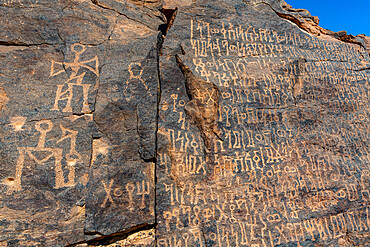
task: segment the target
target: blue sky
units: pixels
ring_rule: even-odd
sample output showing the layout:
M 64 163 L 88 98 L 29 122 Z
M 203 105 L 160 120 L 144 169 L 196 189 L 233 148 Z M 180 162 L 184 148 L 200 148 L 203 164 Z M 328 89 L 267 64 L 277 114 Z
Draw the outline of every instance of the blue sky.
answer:
M 346 0 L 284 0 L 294 8 L 301 8 L 306 9 L 310 11 L 311 15 L 319 17 L 320 21 L 320 26 L 327 29 L 331 30 L 335 32 L 344 30 L 347 31 L 347 34 L 354 34 L 352 35 L 364 34 L 370 37 L 370 0 L 356 0 L 352 1 Z

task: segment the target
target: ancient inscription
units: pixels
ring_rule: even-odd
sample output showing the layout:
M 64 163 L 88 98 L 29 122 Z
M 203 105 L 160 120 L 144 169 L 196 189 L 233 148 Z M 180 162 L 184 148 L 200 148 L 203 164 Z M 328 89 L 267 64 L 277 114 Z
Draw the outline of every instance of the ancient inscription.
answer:
M 362 234 L 370 230 L 369 205 L 369 147 L 366 143 L 370 135 L 368 124 L 369 111 L 369 75 L 362 69 L 370 60 L 362 47 L 349 44 L 324 40 L 297 32 L 289 33 L 228 22 L 212 23 L 189 19 L 190 40 L 182 43 L 182 53 L 176 60 L 187 84 L 191 69 L 202 85 L 195 88 L 195 96 L 189 94 L 189 87 L 186 83 L 187 98 L 175 92 L 163 100 L 161 122 L 159 132 L 168 142 L 165 152 L 159 152 L 158 159 L 162 179 L 158 186 L 166 208 L 159 217 L 162 237 L 158 239 L 158 246 L 274 246 L 292 244 L 299 246 L 305 241 L 312 241 L 346 243 L 346 233 Z M 205 101 L 208 92 L 206 85 L 217 86 L 218 93 L 216 117 L 217 138 L 198 138 L 204 134 L 203 128 L 193 129 L 200 124 L 191 120 L 186 108 L 193 98 Z M 202 117 L 202 111 L 197 110 L 197 118 Z
M 131 88 L 135 86 L 138 84 L 143 87 L 144 87 L 146 92 L 151 96 L 152 96 L 151 90 L 150 89 L 144 79 L 142 78 L 143 70 L 141 63 L 135 62 L 137 63 L 132 63 L 130 64 L 128 69 L 129 73 L 129 78 L 126 82 L 126 84 L 124 90 L 127 100 L 130 100 L 132 96 L 132 92 L 129 92 L 133 89 Z
M 131 212 L 138 206 L 141 210 L 147 207 L 146 197 L 150 197 L 149 196 L 151 192 L 151 187 L 148 181 L 143 180 L 135 183 L 127 183 L 123 189 L 120 187 L 114 186 L 114 179 L 111 179 L 108 183 L 101 181 L 105 191 L 106 195 L 102 204 L 101 205 L 102 208 L 108 206 L 108 203 L 115 206 L 116 204 L 114 198 L 122 197 L 124 195 L 128 195 L 124 197 L 128 199 L 128 208 Z M 140 203 L 136 204 L 137 201 L 140 201 Z
M 62 83 L 57 85 L 57 88 L 54 105 L 51 111 L 73 112 L 73 107 L 72 103 L 75 95 L 74 93 L 74 89 L 78 88 L 82 89 L 82 99 L 83 97 L 82 107 L 77 111 L 84 113 L 91 113 L 92 110 L 88 102 L 88 98 L 90 90 L 92 85 L 88 83 L 84 83 L 84 78 L 86 74 L 86 69 L 94 74 L 98 77 L 99 75 L 99 61 L 97 56 L 91 59 L 83 61 L 80 60 L 80 56 L 85 52 L 87 46 L 75 43 L 71 46 L 71 50 L 75 56 L 73 62 L 59 62 L 52 60 L 51 61 L 50 77 L 58 76 L 60 74 L 65 73 L 68 69 L 72 70 L 67 80 Z
M 18 191 L 22 190 L 22 174 L 26 156 L 30 157 L 31 161 L 36 163 L 38 165 L 46 164 L 49 160 L 54 160 L 55 172 L 55 183 L 54 188 L 57 189 L 64 187 L 75 186 L 75 166 L 78 162 L 82 162 L 82 157 L 76 150 L 76 143 L 78 131 L 66 128 L 61 124 L 58 126 L 62 133 L 56 143 L 59 143 L 65 141 L 69 142 L 69 151 L 65 155 L 62 148 L 48 147 L 45 145 L 48 133 L 55 127 L 51 120 L 42 120 L 37 122 L 36 121 L 34 128 L 39 134 L 38 142 L 36 147 L 18 147 L 19 156 L 17 161 L 15 178 L 13 186 L 8 189 Z M 19 132 L 21 130 L 21 126 L 17 127 Z M 63 166 L 62 159 L 65 163 Z M 67 176 L 63 175 L 67 173 Z M 68 171 L 64 172 L 64 170 Z

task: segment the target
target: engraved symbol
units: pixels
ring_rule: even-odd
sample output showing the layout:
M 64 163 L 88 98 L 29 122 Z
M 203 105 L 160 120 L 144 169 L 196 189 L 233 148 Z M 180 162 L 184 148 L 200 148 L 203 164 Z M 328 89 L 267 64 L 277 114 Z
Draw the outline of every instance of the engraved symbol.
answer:
M 111 193 L 112 188 L 114 180 L 112 178 L 108 186 L 106 185 L 104 181 L 101 181 L 104 187 L 105 193 L 106 191 L 106 196 L 101 207 L 105 207 L 107 202 L 108 202 L 108 201 L 112 203 L 113 206 L 115 204 L 112 198 Z
M 83 84 L 83 80 L 86 73 L 86 71 L 79 74 L 80 70 L 84 68 L 89 70 L 97 76 L 99 76 L 99 68 L 98 70 L 99 63 L 97 55 L 93 59 L 82 61 L 80 61 L 80 55 L 84 53 L 86 49 L 86 45 L 77 44 L 73 44 L 71 47 L 72 52 L 74 53 L 75 57 L 73 62 L 58 62 L 51 59 L 51 64 L 50 77 L 56 76 L 64 72 L 68 69 L 72 69 L 72 72 L 68 79 L 62 84 L 57 85 L 57 89 L 56 96 L 53 108 L 51 110 L 59 111 L 60 108 L 62 108 L 62 112 L 72 112 L 72 100 L 74 95 L 73 91 L 74 87 L 82 87 L 83 93 L 83 101 L 82 112 L 87 113 L 91 112 L 88 102 L 88 95 L 91 84 Z M 59 101 L 66 101 L 64 107 L 59 107 Z M 70 82 L 75 81 L 74 84 Z
M 18 147 L 19 156 L 16 167 L 16 176 L 10 190 L 14 190 L 18 191 L 22 190 L 21 181 L 25 159 L 26 155 L 39 165 L 45 164 L 48 160 L 54 159 L 55 169 L 55 184 L 54 188 L 57 189 L 64 187 L 75 186 L 75 164 L 82 159 L 75 149 L 77 134 L 79 132 L 64 128 L 61 124 L 60 126 L 62 133 L 62 137 L 56 142 L 58 143 L 70 138 L 70 150 L 66 157 L 68 173 L 67 182 L 65 180 L 62 165 L 63 153 L 63 149 L 59 148 L 50 148 L 45 146 L 46 137 L 48 132 L 52 131 L 54 124 L 49 120 L 44 120 L 36 123 L 35 128 L 40 134 L 37 146 L 35 147 Z
M 126 188 L 127 192 L 128 190 L 129 202 L 129 207 L 130 211 L 133 211 L 134 210 L 133 201 L 133 193 L 135 189 L 135 185 L 131 183 L 127 183 Z
M 130 84 L 133 84 L 138 83 L 144 86 L 149 95 L 152 95 L 149 88 L 148 87 L 145 82 L 142 78 L 143 70 L 141 63 L 139 63 L 135 62 L 130 64 L 128 69 L 130 76 L 128 80 L 126 81 L 125 92 L 127 91 Z

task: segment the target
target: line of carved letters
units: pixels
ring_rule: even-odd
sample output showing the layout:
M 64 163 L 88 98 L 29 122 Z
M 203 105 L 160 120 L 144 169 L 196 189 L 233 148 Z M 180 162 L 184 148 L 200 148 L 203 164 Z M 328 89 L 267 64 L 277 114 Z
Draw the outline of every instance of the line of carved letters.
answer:
M 109 205 L 113 206 L 117 206 L 117 199 L 127 199 L 128 203 L 128 210 L 132 211 L 137 208 L 143 209 L 147 207 L 148 201 L 147 197 L 149 197 L 152 190 L 152 187 L 148 181 L 142 180 L 134 183 L 132 182 L 127 183 L 122 187 L 114 184 L 114 179 L 111 179 L 109 182 L 101 181 L 105 192 L 105 198 L 100 206 L 103 208 L 108 207 Z M 141 201 L 137 206 L 136 201 Z
M 232 211 L 237 211 L 238 206 L 231 203 L 227 209 L 218 206 L 205 208 L 195 207 L 193 208 L 184 206 L 177 209 L 170 213 L 165 211 L 165 217 L 168 216 L 167 227 L 182 231 L 181 235 L 174 234 L 166 238 L 158 238 L 158 246 L 174 247 L 183 246 L 193 246 L 196 244 L 200 246 L 208 246 L 204 243 L 212 244 L 212 246 L 239 246 L 270 247 L 288 243 L 295 243 L 301 246 L 300 241 L 321 239 L 323 241 L 345 238 L 347 232 L 366 232 L 370 230 L 369 206 L 362 207 L 358 209 L 345 212 L 320 218 L 315 218 L 299 221 L 285 221 L 280 218 L 279 214 L 273 214 L 262 216 L 257 214 L 253 215 L 247 215 L 241 221 L 232 214 L 227 216 L 225 210 Z M 193 216 L 189 220 L 191 226 L 185 231 L 180 220 L 181 214 Z M 223 221 L 211 221 L 213 215 L 217 215 L 217 217 L 224 218 Z M 197 222 L 203 222 L 202 229 Z M 210 230 L 204 233 L 209 228 Z
M 203 21 L 191 20 L 190 25 L 190 42 L 194 52 L 194 57 L 203 57 L 219 55 L 219 57 L 233 53 L 238 56 L 255 55 L 261 55 L 265 54 L 274 56 L 276 53 L 292 50 L 292 52 L 297 51 L 296 47 L 304 48 L 306 53 L 312 51 L 315 59 L 313 60 L 321 60 L 326 57 L 332 61 L 334 57 L 340 61 L 360 61 L 364 58 L 360 54 L 366 52 L 363 48 L 359 51 L 351 45 L 337 42 L 328 42 L 311 36 L 296 32 L 285 33 L 278 33 L 277 31 L 270 29 L 257 28 L 252 26 L 245 27 L 240 24 L 236 25 L 222 22 L 218 25 L 213 25 Z M 291 57 L 302 57 L 302 54 L 295 56 L 295 54 L 290 54 Z

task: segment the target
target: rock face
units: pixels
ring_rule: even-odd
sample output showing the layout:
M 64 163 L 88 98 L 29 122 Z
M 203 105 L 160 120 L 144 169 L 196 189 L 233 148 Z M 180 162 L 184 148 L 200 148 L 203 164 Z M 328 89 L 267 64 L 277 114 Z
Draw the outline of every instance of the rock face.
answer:
M 319 20 L 307 11 L 294 9 L 282 0 L 149 1 L 119 0 L 18 0 L 14 1 L 0 0 L 0 80 L 0 246 L 169 246 L 370 246 L 370 178 L 369 85 L 370 75 L 369 38 L 363 35 L 355 37 L 344 32 L 334 33 L 319 26 Z
M 102 1 L 1 1 L 1 22 L 5 28 L 1 30 L 1 89 L 0 111 L 1 131 L 1 227 L 0 242 L 16 246 L 64 246 L 116 233 L 122 233 L 155 224 L 155 189 L 154 178 L 156 150 L 158 79 L 158 26 L 164 23 L 165 18 L 154 3 L 143 6 L 138 2 Z

